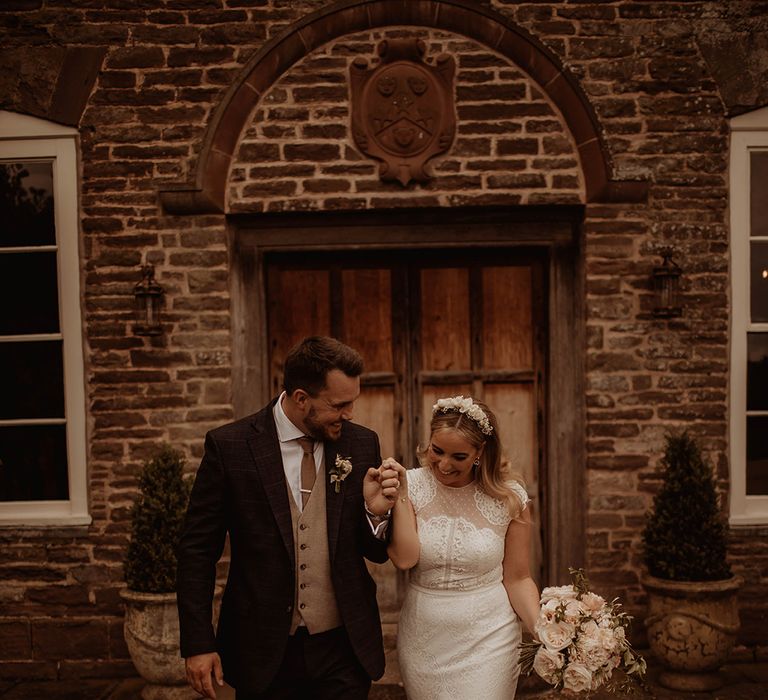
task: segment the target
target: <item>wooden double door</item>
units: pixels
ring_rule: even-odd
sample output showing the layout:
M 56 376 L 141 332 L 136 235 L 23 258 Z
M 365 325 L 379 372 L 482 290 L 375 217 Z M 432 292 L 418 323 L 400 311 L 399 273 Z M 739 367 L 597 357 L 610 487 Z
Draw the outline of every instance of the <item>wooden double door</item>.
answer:
M 546 257 L 539 248 L 483 249 L 355 251 L 267 253 L 263 259 L 269 386 L 271 396 L 281 390 L 283 361 L 292 344 L 310 334 L 332 335 L 359 350 L 365 361 L 361 395 L 355 406 L 353 420 L 377 431 L 384 456 L 393 456 L 406 466 L 417 466 L 415 450 L 427 440 L 432 404 L 440 397 L 462 394 L 482 398 L 498 416 L 505 457 L 512 470 L 521 474 L 533 499 L 535 522 L 533 567 L 540 579 L 543 559 L 539 542 L 542 446 L 544 442 L 544 370 L 546 354 Z M 400 587 L 379 573 L 383 609 L 397 607 Z

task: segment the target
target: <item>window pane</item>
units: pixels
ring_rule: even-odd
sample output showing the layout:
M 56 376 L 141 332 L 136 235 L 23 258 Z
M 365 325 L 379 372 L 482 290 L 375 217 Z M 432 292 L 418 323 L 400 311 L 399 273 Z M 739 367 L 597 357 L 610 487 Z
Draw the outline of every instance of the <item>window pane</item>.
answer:
M 748 333 L 747 394 L 747 410 L 768 410 L 768 333 Z
M 65 425 L 47 426 L 0 427 L 0 501 L 41 500 L 66 500 L 68 496 L 68 486 Z
M 64 399 L 62 341 L 47 341 L 45 342 L 20 342 L 0 343 L 0 387 L 0 419 L 59 418 L 64 418 Z
M 751 269 L 750 286 L 750 313 L 752 322 L 768 322 L 768 242 L 753 242 L 750 246 Z
M 768 151 L 753 151 L 750 155 L 750 236 L 768 236 Z
M 0 254 L 0 297 L 2 304 L 0 315 L 0 335 L 59 332 L 59 320 L 56 251 L 35 253 L 12 253 Z
M 43 245 L 52 245 L 56 244 L 54 220 L 52 162 L 31 162 L 10 162 L 0 163 L 0 247 Z
M 768 441 L 765 436 L 768 432 L 768 416 L 748 416 L 747 421 L 747 495 L 768 495 Z

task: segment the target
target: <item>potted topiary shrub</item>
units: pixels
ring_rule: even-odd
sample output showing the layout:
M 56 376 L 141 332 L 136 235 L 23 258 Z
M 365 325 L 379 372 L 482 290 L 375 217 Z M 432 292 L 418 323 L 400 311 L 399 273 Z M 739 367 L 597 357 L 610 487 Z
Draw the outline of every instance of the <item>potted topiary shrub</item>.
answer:
M 668 688 L 687 691 L 710 690 L 722 686 L 718 670 L 726 659 L 735 641 L 739 626 L 737 594 L 742 580 L 733 575 L 727 560 L 727 527 L 719 506 L 712 470 L 703 458 L 700 447 L 687 432 L 668 435 L 661 464 L 663 470 L 661 487 L 655 497 L 642 534 L 644 562 L 648 573 L 641 579 L 648 597 L 648 613 L 645 622 L 651 649 L 664 668 L 658 681 Z
M 139 477 L 139 495 L 131 511 L 131 536 L 123 571 L 128 588 L 120 592 L 126 606 L 124 634 L 132 660 L 138 672 L 147 682 L 142 691 L 142 700 L 185 700 L 200 697 L 187 685 L 184 664 L 179 651 L 179 626 L 176 605 L 175 581 L 177 560 L 176 551 L 182 529 L 191 487 L 190 481 L 184 478 L 184 457 L 180 452 L 164 445 L 155 457 L 146 462 Z

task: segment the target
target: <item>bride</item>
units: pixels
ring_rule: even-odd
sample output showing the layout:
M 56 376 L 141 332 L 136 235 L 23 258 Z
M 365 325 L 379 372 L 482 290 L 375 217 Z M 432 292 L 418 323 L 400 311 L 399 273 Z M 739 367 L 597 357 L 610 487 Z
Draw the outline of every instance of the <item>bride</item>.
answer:
M 530 515 L 527 507 L 528 497 L 522 486 L 502 473 L 500 443 L 496 418 L 484 403 L 460 396 L 439 400 L 433 408 L 430 442 L 420 456 L 421 469 L 407 470 L 390 458 L 383 464 L 397 470 L 401 484 L 393 515 L 389 556 L 398 569 L 411 569 L 410 582 L 399 621 L 398 650 L 401 673 L 409 700 L 511 700 L 515 694 L 519 671 L 518 662 L 521 633 L 519 619 L 531 631 L 539 611 L 539 593 L 529 571 Z

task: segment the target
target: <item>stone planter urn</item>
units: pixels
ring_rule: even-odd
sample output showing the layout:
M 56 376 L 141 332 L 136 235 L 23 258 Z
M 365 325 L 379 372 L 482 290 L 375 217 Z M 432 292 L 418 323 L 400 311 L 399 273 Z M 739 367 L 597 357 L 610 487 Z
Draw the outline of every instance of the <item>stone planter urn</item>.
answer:
M 141 693 L 142 700 L 198 700 L 200 696 L 187 684 L 184 661 L 180 656 L 179 643 L 179 624 L 175 593 L 146 593 L 123 589 L 120 594 L 125 603 L 124 635 L 131 658 L 138 672 L 147 682 Z M 214 603 L 214 625 L 217 618 L 222 589 L 217 587 Z
M 667 688 L 683 691 L 709 691 L 723 686 L 718 669 L 726 660 L 735 642 L 739 624 L 737 595 L 743 580 L 737 576 L 721 581 L 689 582 L 672 581 L 645 575 L 641 580 L 648 596 L 648 612 L 645 622 L 651 650 L 664 667 L 658 681 Z

